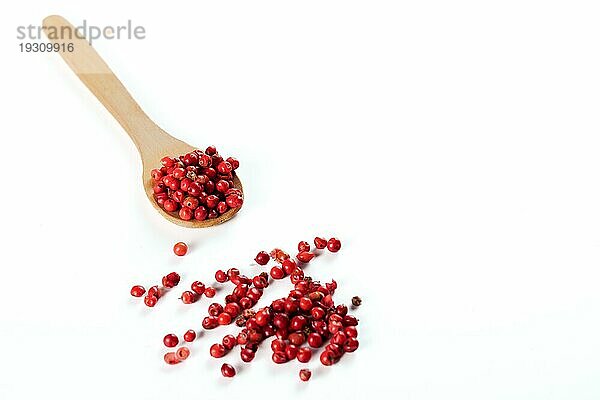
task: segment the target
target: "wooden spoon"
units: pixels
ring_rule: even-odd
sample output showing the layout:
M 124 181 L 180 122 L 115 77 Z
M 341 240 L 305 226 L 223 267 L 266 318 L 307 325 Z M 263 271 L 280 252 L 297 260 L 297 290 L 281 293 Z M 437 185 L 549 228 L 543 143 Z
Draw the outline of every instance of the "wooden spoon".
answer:
M 168 220 L 179 225 L 192 228 L 197 228 L 213 226 L 224 222 L 230 219 L 239 211 L 240 207 L 232 209 L 214 219 L 184 221 L 178 217 L 177 213 L 169 213 L 162 209 L 153 198 L 152 181 L 150 174 L 151 170 L 161 166 L 160 159 L 165 156 L 177 156 L 188 153 L 196 149 L 184 142 L 171 136 L 153 122 L 144 112 L 99 55 L 83 37 L 79 36 L 72 25 L 60 16 L 53 15 L 44 19 L 43 24 L 45 33 L 53 43 L 57 43 L 61 46 L 59 52 L 62 57 L 79 78 L 114 117 L 129 135 L 139 151 L 143 166 L 142 179 L 146 195 L 154 207 Z M 234 174 L 233 181 L 234 187 L 242 190 L 242 185 L 238 177 Z M 68 47 L 71 42 L 73 51 L 68 51 Z

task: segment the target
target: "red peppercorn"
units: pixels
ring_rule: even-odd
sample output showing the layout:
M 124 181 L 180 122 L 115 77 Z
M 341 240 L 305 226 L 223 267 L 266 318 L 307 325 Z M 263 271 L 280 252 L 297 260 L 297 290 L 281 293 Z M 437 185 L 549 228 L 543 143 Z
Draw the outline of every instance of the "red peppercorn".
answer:
M 218 317 L 218 321 L 219 325 L 227 325 L 231 324 L 232 320 L 232 319 L 231 315 L 225 312 L 222 312 Z
M 299 373 L 299 376 L 302 381 L 308 381 L 311 377 L 312 374 L 310 370 L 308 369 L 301 369 Z
M 338 331 L 333 335 L 331 339 L 331 343 L 338 345 L 344 345 L 345 341 L 346 343 L 347 338 L 344 332 L 342 331 Z
M 188 247 L 185 243 L 181 242 L 179 242 L 175 244 L 173 248 L 174 253 L 178 256 L 183 256 L 187 253 L 188 249 Z
M 317 237 L 315 237 L 314 242 L 316 248 L 319 249 L 324 249 L 326 246 L 327 248 L 327 240 L 323 238 Z
M 154 181 L 156 181 L 160 180 L 163 176 L 162 172 L 158 169 L 153 169 L 151 172 L 151 176 Z
M 282 263 L 285 259 L 289 259 L 290 258 L 289 254 L 288 254 L 282 250 L 277 248 L 276 248 L 271 251 L 270 256 L 274 260 L 279 263 Z
M 216 208 L 220 200 L 218 196 L 214 195 L 211 194 L 206 197 L 206 207 L 210 209 L 212 209 Z M 207 194 L 209 191 L 208 189 Z
M 298 309 L 299 308 L 298 305 L 299 302 L 289 298 L 287 299 L 286 300 L 284 306 L 285 307 L 285 311 L 289 314 L 295 313 Z
M 169 199 L 168 196 L 168 194 L 163 192 L 163 193 L 154 194 L 153 198 L 154 197 L 156 201 L 159 206 L 164 207 L 164 202 Z
M 292 318 L 290 322 L 289 329 L 293 330 L 294 331 L 298 331 L 302 329 L 306 324 L 308 322 L 306 318 L 301 315 L 297 315 Z
M 154 297 L 157 299 L 159 299 L 160 298 L 162 294 L 162 290 L 156 285 L 154 286 L 152 286 L 148 291 L 147 296 Z
M 290 344 L 288 345 L 287 345 L 284 351 L 285 354 L 288 360 L 292 360 L 296 358 L 298 350 L 298 349 L 295 345 L 291 344 Z
M 288 360 L 287 356 L 286 355 L 283 351 L 277 351 L 272 354 L 272 361 L 278 364 L 286 363 Z
M 144 299 L 144 301 L 145 305 L 149 307 L 153 307 L 155 306 L 157 302 L 157 298 L 154 296 L 149 296 L 147 295 Z
M 217 182 L 215 187 L 218 192 L 225 193 L 229 189 L 229 185 L 228 181 L 222 179 Z
M 191 286 L 192 291 L 199 295 L 205 294 L 204 293 L 205 289 L 205 285 L 202 282 L 198 281 L 194 281 Z
M 264 335 L 261 331 L 252 329 L 254 330 L 250 330 L 249 333 L 248 337 L 249 341 L 253 343 L 257 343 L 263 340 L 264 336 Z
M 285 350 L 286 346 L 286 344 L 284 340 L 278 339 L 274 339 L 271 343 L 271 348 L 273 351 L 274 352 L 282 352 Z
M 223 201 L 222 201 L 218 203 L 216 209 L 217 210 L 219 214 L 224 214 L 228 209 L 229 208 L 227 204 Z
M 313 253 L 309 252 L 300 252 L 296 257 L 298 260 L 304 263 L 308 263 L 309 262 L 313 259 L 315 255 Z
M 303 333 L 299 332 L 294 332 L 289 334 L 287 340 L 292 344 L 299 346 L 303 344 L 305 340 L 305 337 Z
M 212 316 L 216 317 L 223 312 L 223 307 L 221 304 L 217 303 L 212 303 L 208 308 L 208 314 Z
M 178 210 L 178 207 L 179 209 L 178 203 L 171 199 L 165 199 L 163 203 L 163 208 L 168 212 L 173 212 Z
M 310 347 L 316 348 L 321 347 L 322 343 L 322 338 L 320 334 L 315 332 L 313 332 L 308 335 L 307 342 Z
M 246 297 L 244 297 L 239 300 L 240 307 L 245 310 L 250 308 L 252 307 L 254 303 L 253 302 L 250 298 Z
M 165 185 L 161 183 L 160 183 L 153 185 L 153 191 L 156 195 L 157 194 L 161 193 L 165 191 Z
M 299 308 L 304 311 L 311 311 L 313 307 L 313 302 L 307 297 L 301 297 L 299 300 Z
M 358 336 L 358 332 L 355 326 L 348 326 L 344 328 L 344 334 L 349 338 L 355 338 Z
M 193 181 L 190 179 L 186 177 L 187 178 L 183 178 L 180 182 L 180 190 L 183 192 L 188 192 L 189 186 Z
M 205 220 L 208 216 L 208 211 L 205 206 L 200 206 L 194 210 L 194 218 L 197 220 L 201 221 Z
M 224 311 L 233 317 L 234 317 L 240 314 L 241 310 L 241 308 L 237 303 L 231 302 L 229 304 L 228 302 L 224 308 Z
M 179 211 L 179 218 L 183 220 L 191 220 L 191 219 L 193 215 L 193 211 L 189 208 L 184 206 Z
M 248 343 L 248 334 L 245 328 L 237 335 L 237 343 L 240 345 L 244 345 Z
M 206 147 L 205 153 L 210 156 L 211 156 L 217 153 L 217 150 L 215 146 L 213 145 Z
M 268 262 L 270 258 L 268 254 L 264 251 L 260 251 L 255 258 L 255 262 L 260 265 L 266 265 Z
M 271 268 L 270 272 L 270 276 L 274 279 L 282 279 L 285 275 L 282 269 L 276 266 L 275 266 Z
M 239 168 L 239 161 L 236 159 L 232 157 L 229 157 L 225 160 L 231 164 L 233 170 L 237 170 L 235 169 Z
M 344 345 L 344 350 L 347 352 L 353 352 L 359 347 L 359 343 L 357 339 L 352 337 L 351 337 L 347 339 Z
M 139 285 L 138 285 L 131 287 L 130 294 L 134 297 L 142 297 L 145 293 L 146 291 L 144 287 Z
M 184 333 L 183 337 L 186 342 L 193 342 L 196 338 L 196 333 L 194 330 L 190 329 Z
M 230 173 L 233 169 L 232 165 L 229 162 L 225 161 L 221 161 L 217 166 L 217 171 L 221 174 L 226 174 Z
M 183 191 L 179 190 L 172 192 L 171 197 L 172 199 L 178 203 L 179 203 L 183 202 L 184 198 L 184 194 Z
M 190 354 L 190 350 L 186 347 L 180 347 L 175 353 L 177 357 L 180 361 L 184 360 L 188 358 Z
M 176 272 L 172 272 L 162 278 L 162 284 L 167 288 L 171 288 L 177 286 L 180 281 L 180 276 Z
M 320 358 L 321 363 L 325 366 L 329 366 L 333 365 L 335 358 L 334 354 L 330 351 L 326 350 L 321 353 Z
M 186 171 L 182 168 L 178 168 L 180 167 L 176 168 L 172 171 L 172 176 L 177 179 L 182 179 L 185 177 L 186 173 Z
M 291 274 L 295 271 L 297 267 L 297 263 L 293 260 L 291 259 L 287 259 L 282 261 L 281 267 L 287 276 Z
M 255 287 L 251 287 L 253 288 L 248 289 L 246 296 L 251 299 L 254 303 L 258 302 L 262 296 L 263 290 Z
M 226 353 L 226 349 L 225 348 L 222 344 L 216 343 L 210 347 L 210 355 L 215 358 L 219 358 L 223 357 Z
M 304 280 L 304 272 L 299 268 L 297 268 L 290 276 L 290 281 L 294 284 L 296 284 Z M 300 291 L 300 295 L 302 294 Z
M 164 355 L 164 359 L 167 364 L 172 365 L 180 363 L 181 361 L 177 356 L 175 352 L 169 352 Z
M 297 360 L 302 363 L 306 363 L 310 361 L 312 354 L 312 352 L 310 348 L 306 347 L 302 347 L 297 349 Z
M 199 296 L 195 293 L 191 291 L 184 291 L 181 296 L 181 299 L 184 304 L 191 304 L 197 301 L 198 297 Z
M 234 367 L 229 364 L 224 363 L 221 368 L 221 372 L 224 377 L 226 377 L 230 378 L 234 376 L 235 376 L 236 372 Z
M 178 337 L 174 334 L 168 334 L 164 336 L 163 341 L 164 345 L 167 347 L 176 347 L 179 342 L 179 341 Z
M 239 269 L 235 268 L 229 268 L 226 273 L 229 279 L 234 279 L 232 278 L 237 277 L 241 274 L 240 273 Z
M 268 308 L 264 308 L 257 312 L 256 314 L 254 318 L 254 319 L 259 326 L 265 326 L 270 322 L 271 316 L 270 312 Z
M 233 194 L 235 195 L 228 195 L 226 198 L 226 203 L 228 207 L 232 208 L 236 208 L 241 207 L 244 201 L 243 196 L 238 194 Z
M 194 210 L 199 206 L 199 202 L 198 198 L 190 196 L 189 196 L 185 198 L 183 202 L 183 206 L 188 208 L 192 210 Z
M 202 322 L 202 326 L 203 328 L 208 330 L 216 328 L 218 325 L 218 321 L 216 317 L 210 316 L 208 316 L 204 318 Z
M 344 353 L 344 351 L 343 346 L 332 343 L 329 343 L 325 348 L 325 350 L 331 351 L 333 355 L 334 358 L 337 359 L 341 357 Z
M 216 293 L 216 289 L 215 289 L 211 287 L 206 287 L 204 293 L 204 295 L 208 298 L 212 298 L 214 297 Z
M 223 337 L 222 342 L 222 343 L 226 350 L 230 350 L 237 345 L 237 341 L 236 337 L 230 334 Z
M 245 297 L 248 291 L 248 287 L 245 285 L 237 285 L 233 292 L 231 294 L 237 298 Z
M 255 357 L 255 352 L 248 348 L 243 348 L 240 352 L 240 358 L 245 362 L 251 362 Z
M 342 304 L 341 304 L 336 307 L 336 313 L 342 317 L 346 315 L 348 311 L 348 307 L 346 305 Z
M 327 326 L 328 331 L 333 334 L 334 334 L 343 329 L 343 324 L 339 322 L 335 321 L 330 321 Z
M 341 248 L 341 243 L 339 239 L 335 238 L 330 238 L 327 243 L 327 247 L 329 251 L 334 252 L 336 252 L 340 250 Z
M 281 329 L 287 329 L 287 328 L 289 324 L 289 318 L 286 314 L 280 313 L 274 315 L 273 320 L 273 324 L 276 328 Z
M 306 252 L 310 251 L 310 245 L 308 242 L 304 241 L 300 241 L 298 245 L 298 251 L 301 252 Z
M 229 278 L 226 273 L 222 270 L 217 270 L 215 274 L 215 280 L 220 283 L 224 283 L 228 281 L 229 279 Z
M 257 275 L 259 276 L 255 276 L 252 281 L 254 286 L 259 289 L 262 289 L 268 286 L 268 281 L 263 276 Z

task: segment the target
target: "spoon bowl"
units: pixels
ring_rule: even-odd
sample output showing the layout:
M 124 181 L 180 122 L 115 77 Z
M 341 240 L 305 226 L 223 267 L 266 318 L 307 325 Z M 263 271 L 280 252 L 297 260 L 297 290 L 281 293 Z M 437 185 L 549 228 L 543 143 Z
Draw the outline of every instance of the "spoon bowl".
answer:
M 173 157 L 185 154 L 198 149 L 170 135 L 162 129 L 147 116 L 116 76 L 84 37 L 80 36 L 73 26 L 61 16 L 54 15 L 45 18 L 43 22 L 44 31 L 53 44 L 58 44 L 59 53 L 72 70 L 121 125 L 131 138 L 138 150 L 142 161 L 142 179 L 145 193 L 156 210 L 169 221 L 184 227 L 195 228 L 209 227 L 220 224 L 230 219 L 239 211 L 241 207 L 233 208 L 216 218 L 202 221 L 196 220 L 187 221 L 180 219 L 176 213 L 167 212 L 158 205 L 153 196 L 153 185 L 150 171 L 161 166 L 161 158 L 165 156 Z M 242 184 L 234 171 L 233 180 L 233 187 L 243 191 Z

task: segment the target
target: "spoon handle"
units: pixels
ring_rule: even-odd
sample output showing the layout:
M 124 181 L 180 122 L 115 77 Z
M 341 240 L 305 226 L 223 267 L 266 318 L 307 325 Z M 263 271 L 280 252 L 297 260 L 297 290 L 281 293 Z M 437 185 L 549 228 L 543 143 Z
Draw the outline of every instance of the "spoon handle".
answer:
M 152 142 L 156 142 L 157 136 L 167 135 L 148 117 L 115 75 L 86 39 L 81 36 L 69 22 L 59 15 L 47 16 L 43 21 L 44 31 L 51 42 L 60 44 L 59 53 L 72 70 L 104 106 L 116 119 L 129 135 L 141 153 L 152 149 Z

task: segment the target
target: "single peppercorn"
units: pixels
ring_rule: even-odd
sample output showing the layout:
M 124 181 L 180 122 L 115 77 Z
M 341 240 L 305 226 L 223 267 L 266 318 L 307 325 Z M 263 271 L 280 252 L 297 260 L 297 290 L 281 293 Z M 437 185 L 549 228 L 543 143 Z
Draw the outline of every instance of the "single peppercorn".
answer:
M 191 330 L 186 331 L 183 337 L 186 342 L 193 342 L 196 338 L 196 333 L 194 330 L 190 329 Z
M 236 372 L 234 367 L 229 364 L 225 363 L 224 363 L 221 368 L 221 372 L 224 377 L 226 377 L 230 378 L 235 376 Z
M 155 296 L 151 296 L 147 295 L 144 299 L 144 301 L 145 305 L 149 307 L 153 307 L 155 306 L 157 302 L 157 298 Z
M 164 360 L 167 364 L 172 365 L 180 363 L 181 361 L 177 356 L 175 352 L 169 352 L 164 355 Z
M 353 298 L 352 296 L 351 302 L 354 307 L 357 307 L 361 305 L 362 303 L 362 299 L 358 296 L 354 296 Z
M 175 244 L 173 248 L 174 253 L 178 256 L 183 256 L 187 253 L 188 249 L 188 247 L 185 243 L 181 242 L 179 242 Z
M 266 265 L 268 262 L 270 258 L 268 254 L 264 251 L 260 251 L 254 259 L 257 264 L 262 265 Z
M 144 295 L 146 291 L 144 287 L 140 285 L 136 285 L 131 288 L 130 293 L 133 297 L 141 297 Z
M 226 353 L 227 352 L 225 348 L 222 344 L 218 343 L 214 343 L 210 348 L 210 355 L 215 358 L 219 358 L 223 357 Z
M 324 249 L 326 246 L 327 248 L 327 240 L 323 238 L 317 237 L 315 237 L 314 242 L 316 248 L 319 249 Z
M 179 341 L 178 337 L 174 334 L 168 334 L 164 336 L 163 341 L 164 345 L 167 347 L 176 347 L 179 342 Z
M 308 369 L 301 369 L 299 372 L 299 376 L 302 381 L 308 381 L 311 377 L 312 374 L 310 370 Z
M 204 295 L 208 298 L 212 298 L 214 297 L 216 293 L 216 289 L 215 289 L 211 287 L 207 287 L 204 292 Z
M 301 241 L 300 243 L 299 241 L 298 248 L 297 246 L 299 252 L 306 252 L 310 251 L 310 245 L 309 243 L 305 241 Z
M 179 360 L 184 360 L 188 358 L 190 354 L 190 350 L 186 347 L 180 347 L 175 353 L 176 355 Z
M 184 304 L 191 304 L 197 301 L 198 297 L 199 296 L 195 293 L 191 291 L 184 291 L 181 296 L 181 299 Z
M 341 243 L 339 239 L 335 238 L 330 238 L 327 243 L 327 247 L 329 251 L 334 252 L 336 252 L 340 250 L 341 248 Z
M 215 274 L 215 280 L 220 283 L 224 283 L 228 281 L 229 279 L 229 278 L 226 273 L 222 270 L 217 270 Z
M 205 286 L 202 282 L 198 281 L 194 281 L 191 286 L 191 290 L 197 294 L 200 295 L 204 294 L 205 290 Z

